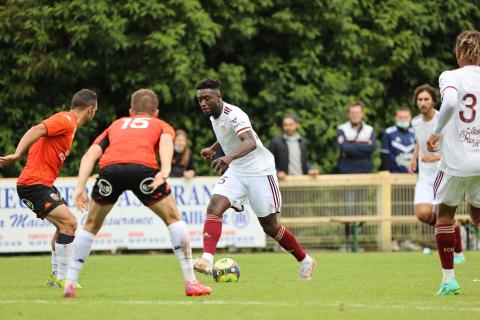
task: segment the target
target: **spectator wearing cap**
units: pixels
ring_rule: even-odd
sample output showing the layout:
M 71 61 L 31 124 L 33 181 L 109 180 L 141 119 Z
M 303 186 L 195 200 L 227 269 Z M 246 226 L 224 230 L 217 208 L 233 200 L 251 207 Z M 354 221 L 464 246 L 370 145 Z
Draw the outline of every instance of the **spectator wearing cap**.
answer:
M 282 120 L 282 124 L 283 134 L 273 138 L 270 144 L 270 150 L 275 158 L 275 163 L 278 177 L 282 179 L 289 175 L 306 175 L 304 174 L 315 175 L 319 172 L 308 164 L 308 149 L 304 138 L 302 138 L 298 132 L 299 124 L 299 119 L 294 115 L 285 115 Z

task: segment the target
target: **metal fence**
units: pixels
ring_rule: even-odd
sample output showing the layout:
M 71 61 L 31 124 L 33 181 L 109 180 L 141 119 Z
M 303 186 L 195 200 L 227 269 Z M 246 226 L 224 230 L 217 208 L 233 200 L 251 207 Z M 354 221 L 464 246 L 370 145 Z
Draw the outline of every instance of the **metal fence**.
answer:
M 392 239 L 400 242 L 408 240 L 426 246 L 434 246 L 433 227 L 418 222 L 415 217 L 413 201 L 416 176 L 405 174 L 391 174 L 386 171 L 374 174 L 348 175 L 323 175 L 313 178 L 307 176 L 291 177 L 280 182 L 283 201 L 281 221 L 295 233 L 300 243 L 306 247 L 336 249 L 351 245 L 353 238 L 361 248 L 368 249 L 391 250 Z M 466 219 L 466 207 L 463 203 L 458 213 L 463 214 L 462 219 Z

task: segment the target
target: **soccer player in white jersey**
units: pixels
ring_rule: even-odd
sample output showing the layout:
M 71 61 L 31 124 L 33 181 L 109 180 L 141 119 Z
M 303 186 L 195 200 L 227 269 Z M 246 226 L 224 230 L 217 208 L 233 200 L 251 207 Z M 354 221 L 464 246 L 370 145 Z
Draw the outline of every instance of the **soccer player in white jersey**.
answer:
M 457 207 L 464 197 L 469 204 L 472 221 L 478 227 L 480 223 L 480 114 L 480 31 L 464 31 L 457 37 L 456 46 L 456 58 L 460 68 L 442 73 L 439 79 L 440 90 L 442 97 L 442 104 L 434 130 L 427 143 L 429 151 L 436 152 L 439 146 L 441 153 L 441 159 L 439 165 L 439 170 L 434 186 L 435 199 L 433 204 L 439 204 L 437 223 L 435 229 L 435 235 L 443 272 L 442 283 L 437 295 L 444 295 L 459 294 L 460 288 L 454 276 L 454 258 L 453 254 L 455 245 L 454 216 Z
M 222 100 L 219 80 L 205 79 L 196 85 L 198 101 L 203 112 L 210 117 L 217 140 L 212 146 L 201 150 L 201 154 L 205 159 L 213 157 L 221 148 L 226 155 L 213 161 L 211 165 L 216 172 L 223 173 L 212 192 L 203 231 L 203 257 L 195 260 L 195 270 L 205 274 L 211 273 L 216 247 L 222 232 L 222 217 L 225 211 L 231 207 L 239 211 L 247 198 L 265 233 L 275 239 L 282 247 L 296 258 L 300 265 L 299 280 L 310 280 L 316 263 L 298 243 L 294 235 L 286 228 L 278 223 L 276 214 L 280 212 L 282 199 L 280 194 L 273 155 L 265 148 L 253 129 L 248 116 L 241 109 Z
M 415 194 L 414 203 L 416 216 L 421 222 L 435 227 L 437 219 L 436 208 L 432 205 L 434 198 L 433 188 L 438 169 L 437 167 L 440 156 L 439 152 L 434 153 L 427 151 L 427 141 L 432 132 L 437 119 L 438 113 L 435 107 L 439 101 L 437 90 L 429 84 L 425 84 L 415 88 L 413 96 L 413 101 L 417 106 L 421 113 L 412 120 L 412 127 L 414 130 L 416 141 L 414 155 L 409 165 L 409 172 L 414 173 L 417 168 L 417 158 L 418 160 L 418 178 L 415 189 Z M 456 241 L 454 253 L 454 260 L 455 264 L 460 264 L 465 262 L 465 257 L 462 248 L 460 226 L 455 223 L 455 233 Z

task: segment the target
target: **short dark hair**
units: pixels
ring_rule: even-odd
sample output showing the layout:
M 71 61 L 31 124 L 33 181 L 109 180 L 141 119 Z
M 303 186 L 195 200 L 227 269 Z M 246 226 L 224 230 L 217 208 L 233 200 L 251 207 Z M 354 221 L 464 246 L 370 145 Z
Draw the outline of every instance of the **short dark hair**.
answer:
M 286 114 L 288 115 L 283 116 L 282 120 L 282 124 L 284 120 L 287 119 L 291 119 L 296 123 L 298 124 L 299 123 L 299 119 L 296 115 L 290 114 Z
M 395 111 L 395 115 L 396 114 L 401 111 L 406 111 L 410 113 L 410 114 L 412 113 L 410 109 L 408 107 L 400 106 L 401 107 L 397 107 Z
M 439 96 L 438 92 L 434 87 L 429 84 L 424 84 L 415 88 L 412 98 L 413 105 L 414 104 L 416 104 L 417 100 L 419 94 L 425 91 L 430 94 L 431 97 L 434 103 L 434 106 L 437 106 L 439 102 Z
M 96 93 L 91 90 L 87 89 L 81 89 L 81 90 L 75 93 L 72 98 L 71 103 L 71 109 L 80 108 L 85 108 L 91 106 L 95 106 L 97 102 L 97 97 Z
M 360 106 L 362 110 L 363 110 L 365 106 L 364 103 L 358 100 L 353 102 L 348 105 L 347 106 L 347 112 L 351 111 L 350 110 L 350 108 L 357 106 Z
M 221 81 L 217 79 L 213 79 L 207 78 L 198 82 L 195 86 L 195 87 L 197 90 L 206 89 L 213 89 L 220 90 L 221 85 Z
M 158 108 L 159 103 L 158 98 L 154 91 L 150 89 L 139 89 L 132 94 L 131 101 L 131 107 L 134 113 L 145 112 L 152 115 Z

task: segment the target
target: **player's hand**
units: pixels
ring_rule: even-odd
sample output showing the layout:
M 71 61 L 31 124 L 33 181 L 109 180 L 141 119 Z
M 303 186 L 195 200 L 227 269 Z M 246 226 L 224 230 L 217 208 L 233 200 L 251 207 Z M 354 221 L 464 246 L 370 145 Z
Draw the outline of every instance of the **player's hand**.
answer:
M 439 159 L 440 161 L 440 156 L 435 154 L 429 153 L 425 153 L 422 157 L 421 161 L 429 163 L 438 161 Z
M 83 212 L 88 209 L 88 196 L 85 189 L 77 187 L 75 190 L 73 198 L 74 204 L 77 209 L 81 212 Z
M 409 163 L 407 167 L 409 175 L 410 174 L 414 174 L 417 168 L 417 161 L 416 159 L 412 159 Z
M 319 173 L 320 172 L 316 169 L 312 169 L 308 170 L 308 175 L 313 178 L 315 178 Z
M 438 151 L 438 147 L 437 145 L 440 138 L 440 136 L 435 134 L 431 134 L 427 142 L 427 147 L 428 151 L 432 152 L 436 152 Z
M 211 166 L 215 172 L 222 174 L 227 170 L 229 165 L 232 161 L 234 159 L 232 159 L 228 156 L 224 156 L 214 160 L 211 164 Z
M 204 160 L 212 158 L 215 154 L 216 152 L 210 148 L 203 148 L 200 153 L 200 154 Z
M 11 154 L 4 157 L 0 157 L 0 167 L 4 167 L 8 166 L 12 164 L 20 158 L 20 155 L 15 154 Z
M 154 181 L 148 186 L 154 190 L 156 189 L 166 181 L 165 175 L 160 171 L 155 175 L 154 180 Z
M 277 177 L 280 179 L 285 179 L 287 175 L 287 173 L 283 171 L 278 171 L 277 173 Z

